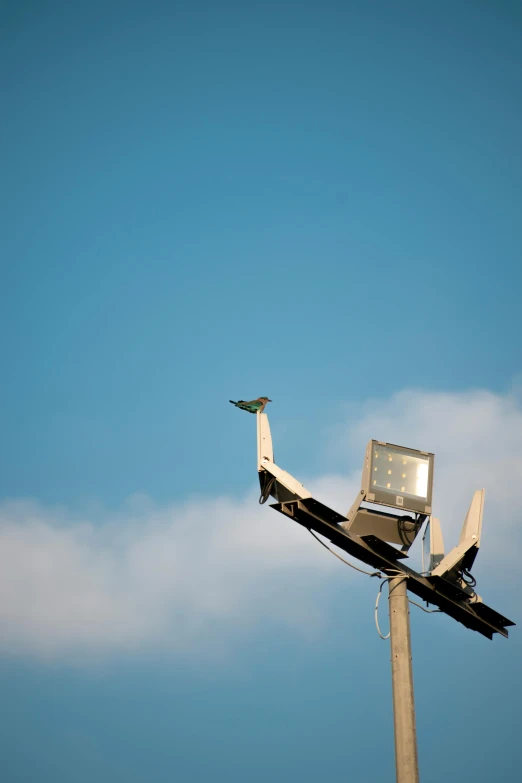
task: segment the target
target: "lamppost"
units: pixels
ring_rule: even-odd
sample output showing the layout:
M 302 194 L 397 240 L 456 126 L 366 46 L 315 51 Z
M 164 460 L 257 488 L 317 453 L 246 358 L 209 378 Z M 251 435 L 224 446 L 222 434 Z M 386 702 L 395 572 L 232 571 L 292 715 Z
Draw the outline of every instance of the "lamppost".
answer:
M 264 504 L 271 496 L 276 502 L 270 505 L 314 534 L 319 534 L 350 555 L 377 570 L 374 574 L 388 581 L 396 772 L 397 783 L 415 783 L 419 782 L 410 631 L 408 590 L 471 629 L 491 639 L 495 633 L 508 637 L 507 627 L 515 624 L 484 604 L 474 589 L 476 583 L 470 572 L 480 545 L 484 499 L 484 489 L 475 493 L 463 526 L 459 544 L 445 556 L 439 520 L 432 516 L 432 498 L 434 463 L 434 454 L 375 440 L 368 442 L 363 464 L 361 487 L 348 513 L 344 516 L 322 504 L 299 482 L 275 463 L 268 417 L 265 413 L 257 413 L 257 430 L 258 472 L 261 490 L 260 502 Z M 405 564 L 410 547 L 424 526 L 422 572 L 418 573 Z

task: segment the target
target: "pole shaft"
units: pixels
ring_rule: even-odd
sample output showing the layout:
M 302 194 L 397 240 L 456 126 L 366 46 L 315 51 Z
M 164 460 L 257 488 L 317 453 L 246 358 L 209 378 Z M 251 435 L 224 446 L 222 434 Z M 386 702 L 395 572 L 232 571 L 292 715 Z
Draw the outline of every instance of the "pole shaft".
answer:
M 394 722 L 396 771 L 396 783 L 419 783 L 413 679 L 408 597 L 407 592 L 407 579 L 402 576 L 389 580 L 389 601 L 390 635 Z

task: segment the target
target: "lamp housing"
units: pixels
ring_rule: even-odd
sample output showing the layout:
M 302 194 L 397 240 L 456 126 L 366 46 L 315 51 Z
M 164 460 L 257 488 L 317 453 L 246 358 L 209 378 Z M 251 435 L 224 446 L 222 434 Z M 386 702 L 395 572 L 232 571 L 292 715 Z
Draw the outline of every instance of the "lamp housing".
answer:
M 362 477 L 361 492 L 369 502 L 419 513 L 431 515 L 434 463 L 434 454 L 371 439 L 367 446 Z

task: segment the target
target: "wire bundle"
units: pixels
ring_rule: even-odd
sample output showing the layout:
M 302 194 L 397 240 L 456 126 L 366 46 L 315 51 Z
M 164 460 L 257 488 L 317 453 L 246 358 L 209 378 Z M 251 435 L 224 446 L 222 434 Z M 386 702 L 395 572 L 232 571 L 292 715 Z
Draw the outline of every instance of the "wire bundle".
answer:
M 390 575 L 384 575 L 379 571 L 370 572 L 356 566 L 345 559 L 333 550 L 310 529 L 308 529 L 311 535 L 326 549 L 345 564 L 357 571 L 371 577 L 376 577 L 383 580 L 380 584 L 375 603 L 374 614 L 375 622 L 377 631 L 381 639 L 386 640 L 390 637 L 390 632 L 385 637 L 381 631 L 378 620 L 378 606 L 382 589 L 386 581 L 402 576 L 406 581 L 409 577 L 398 571 Z M 426 613 L 441 613 L 440 609 L 431 610 L 424 607 L 420 604 L 408 598 L 409 603 L 416 606 Z

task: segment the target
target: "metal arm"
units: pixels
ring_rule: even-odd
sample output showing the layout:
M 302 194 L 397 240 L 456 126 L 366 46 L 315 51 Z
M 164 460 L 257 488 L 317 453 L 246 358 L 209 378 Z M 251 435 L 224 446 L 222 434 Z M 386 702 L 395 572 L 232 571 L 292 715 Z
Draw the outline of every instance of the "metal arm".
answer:
M 279 502 L 297 499 L 311 498 L 312 494 L 290 474 L 277 466 L 274 461 L 271 433 L 267 413 L 257 413 L 257 435 L 258 469 L 259 477 L 262 490 L 266 485 L 266 473 L 270 474 L 274 479 L 270 486 L 269 494 Z

